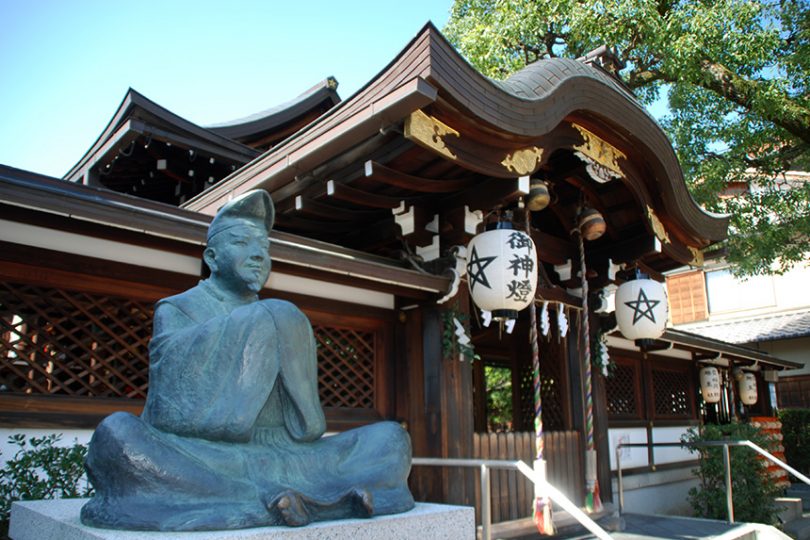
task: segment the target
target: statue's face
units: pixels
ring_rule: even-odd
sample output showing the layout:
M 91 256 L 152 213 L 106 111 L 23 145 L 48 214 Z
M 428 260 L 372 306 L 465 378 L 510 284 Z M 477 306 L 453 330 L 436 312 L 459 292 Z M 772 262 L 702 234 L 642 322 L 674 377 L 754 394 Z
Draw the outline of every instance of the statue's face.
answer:
M 269 242 L 266 231 L 262 228 L 247 223 L 233 227 L 215 236 L 212 243 L 208 246 L 213 252 L 212 274 L 225 281 L 234 289 L 256 293 L 260 290 L 268 279 L 271 267 L 271 260 L 269 254 Z

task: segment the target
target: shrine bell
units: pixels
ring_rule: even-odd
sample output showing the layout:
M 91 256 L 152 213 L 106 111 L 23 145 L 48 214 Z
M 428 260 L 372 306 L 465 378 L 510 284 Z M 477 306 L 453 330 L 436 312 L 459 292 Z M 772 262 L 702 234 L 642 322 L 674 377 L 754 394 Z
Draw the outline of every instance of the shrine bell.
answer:
M 592 241 L 601 237 L 606 232 L 606 223 L 601 213 L 592 208 L 585 208 L 580 215 L 578 222 L 581 234 L 585 240 Z

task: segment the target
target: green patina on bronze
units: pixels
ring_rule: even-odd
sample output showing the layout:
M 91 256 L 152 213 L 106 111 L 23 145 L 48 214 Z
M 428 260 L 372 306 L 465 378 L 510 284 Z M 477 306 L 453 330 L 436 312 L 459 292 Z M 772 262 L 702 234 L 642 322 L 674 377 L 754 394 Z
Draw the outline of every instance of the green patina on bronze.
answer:
M 324 438 L 326 423 L 318 395 L 316 351 L 311 326 L 305 315 L 290 302 L 257 297 L 270 272 L 268 232 L 273 222 L 273 204 L 266 191 L 252 191 L 224 205 L 211 224 L 204 259 L 212 275 L 184 293 L 158 301 L 150 347 L 150 389 L 142 417 L 121 412 L 111 415 L 99 425 L 90 443 L 86 467 L 97 494 L 82 510 L 82 523 L 105 528 L 171 531 L 215 530 L 274 525 L 300 526 L 318 520 L 364 517 L 408 511 L 415 504 L 406 484 L 411 462 L 410 437 L 396 422 L 380 422 Z

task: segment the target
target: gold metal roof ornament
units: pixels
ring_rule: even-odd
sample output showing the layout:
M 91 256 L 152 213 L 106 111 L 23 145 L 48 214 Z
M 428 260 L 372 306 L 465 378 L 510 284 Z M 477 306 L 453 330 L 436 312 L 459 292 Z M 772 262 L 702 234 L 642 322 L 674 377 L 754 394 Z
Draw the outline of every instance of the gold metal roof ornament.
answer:
M 508 171 L 513 172 L 519 175 L 527 175 L 533 173 L 541 161 L 544 152 L 542 148 L 535 146 L 529 147 L 517 150 L 508 155 L 500 162 Z
M 655 236 L 663 243 L 671 244 L 672 243 L 668 233 L 663 224 L 650 206 L 646 205 L 646 212 Z
M 575 155 L 587 163 L 587 169 L 590 175 L 597 181 L 605 184 L 615 178 L 624 178 L 624 173 L 618 163 L 618 158 L 627 159 L 625 154 L 587 129 L 573 122 L 572 126 L 580 133 L 584 140 L 584 144 L 574 146 Z
M 405 119 L 404 126 L 404 136 L 409 139 L 426 148 L 434 151 L 453 160 L 458 158 L 446 145 L 444 138 L 449 135 L 460 138 L 460 133 L 456 130 L 437 119 L 428 115 L 421 110 L 416 110 Z

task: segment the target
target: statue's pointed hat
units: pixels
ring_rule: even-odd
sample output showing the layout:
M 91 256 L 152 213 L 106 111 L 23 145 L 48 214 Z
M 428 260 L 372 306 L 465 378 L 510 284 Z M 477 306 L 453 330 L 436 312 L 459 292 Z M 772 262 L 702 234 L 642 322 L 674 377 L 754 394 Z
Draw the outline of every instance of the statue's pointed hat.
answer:
M 274 207 L 271 197 L 266 191 L 260 189 L 249 191 L 229 201 L 219 210 L 209 226 L 207 236 L 208 243 L 217 234 L 238 225 L 249 224 L 265 229 L 269 234 L 274 222 Z

